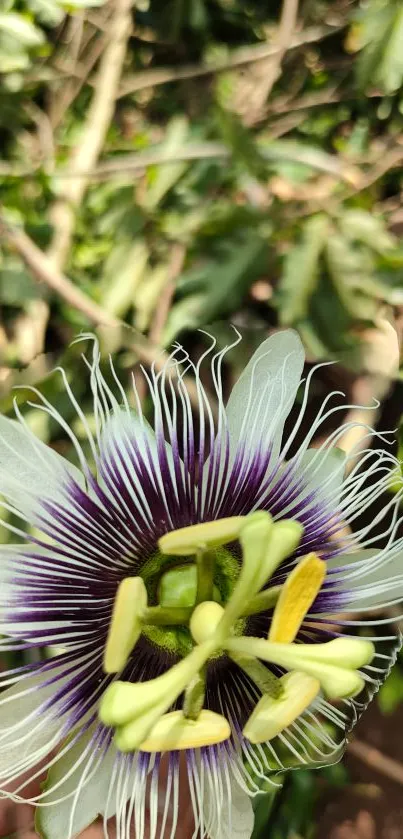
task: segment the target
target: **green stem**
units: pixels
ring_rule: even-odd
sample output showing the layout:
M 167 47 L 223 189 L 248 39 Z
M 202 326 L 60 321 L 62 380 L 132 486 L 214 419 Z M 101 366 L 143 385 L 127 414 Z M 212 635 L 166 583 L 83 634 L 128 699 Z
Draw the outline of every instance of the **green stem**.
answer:
M 248 675 L 261 691 L 264 694 L 268 695 L 274 699 L 280 698 L 283 690 L 279 679 L 272 673 L 256 658 L 240 653 L 229 651 L 230 658 Z
M 197 673 L 188 685 L 185 692 L 183 707 L 183 713 L 186 719 L 197 720 L 200 713 L 203 708 L 205 696 L 205 688 L 206 684 L 205 677 L 205 668 L 203 668 L 202 672 Z
M 277 601 L 281 591 L 282 586 L 274 586 L 255 595 L 247 604 L 241 615 L 245 617 L 265 611 L 273 607 Z
M 146 609 L 143 618 L 143 623 L 151 625 L 185 625 L 189 623 L 194 608 L 186 608 L 154 606 Z
M 213 552 L 201 549 L 199 549 L 196 556 L 197 580 L 196 605 L 205 601 L 209 601 L 213 600 L 214 590 L 213 582 L 215 566 L 215 557 Z

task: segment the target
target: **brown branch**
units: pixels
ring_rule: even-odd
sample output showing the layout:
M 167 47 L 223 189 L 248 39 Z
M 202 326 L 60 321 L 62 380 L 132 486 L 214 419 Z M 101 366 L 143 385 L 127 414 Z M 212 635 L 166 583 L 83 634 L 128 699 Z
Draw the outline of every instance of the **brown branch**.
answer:
M 211 159 L 230 158 L 233 152 L 230 148 L 218 141 L 191 142 L 174 154 L 159 146 L 146 151 L 116 155 L 111 159 L 82 174 L 89 179 L 108 178 L 136 172 L 142 173 L 148 166 L 170 164 L 185 161 Z M 270 147 L 262 148 L 260 153 L 269 161 L 282 159 L 305 164 L 313 169 L 343 180 L 349 183 L 356 183 L 361 177 L 361 171 L 356 167 L 341 160 L 335 155 L 296 145 L 277 144 L 273 142 Z M 57 177 L 70 178 L 70 172 L 56 172 Z
M 105 324 L 113 326 L 117 326 L 120 322 L 82 292 L 58 269 L 52 259 L 43 252 L 24 231 L 10 225 L 0 215 L 0 235 L 18 254 L 37 280 L 43 283 L 59 295 L 70 305 L 82 313 L 91 322 L 95 324 Z
M 74 285 L 70 279 L 57 268 L 52 260 L 21 230 L 9 224 L 0 213 L 0 240 L 4 239 L 10 247 L 14 248 L 38 282 L 43 283 L 67 303 L 85 316 L 93 325 L 119 328 L 123 331 L 127 330 L 127 337 L 125 342 L 134 350 L 140 361 L 149 366 L 153 364 L 156 370 L 162 370 L 167 359 L 167 354 L 139 333 L 129 328 L 121 321 L 106 311 Z M 198 391 L 195 382 L 185 375 L 184 380 L 192 404 L 198 409 L 199 405 Z M 172 366 L 171 374 L 175 377 L 176 369 Z M 213 402 L 212 409 L 215 414 L 215 406 Z
M 297 21 L 298 9 L 298 0 L 284 0 L 276 38 L 277 51 L 274 56 L 259 64 L 249 81 L 252 85 L 252 89 L 247 84 L 246 99 L 244 106 L 245 124 L 250 126 L 254 124 L 261 118 L 265 104 L 270 95 L 271 91 L 281 72 L 282 61 L 291 44 Z
M 52 127 L 57 128 L 60 124 L 66 112 L 70 106 L 77 97 L 105 48 L 106 38 L 103 33 L 96 38 L 94 43 L 88 51 L 85 62 L 78 64 L 74 67 L 70 66 L 68 70 L 58 63 L 54 65 L 69 78 L 69 84 L 64 83 L 62 92 L 58 91 L 58 95 L 52 103 L 51 114 Z
M 254 45 L 238 48 L 232 52 L 228 59 L 204 64 L 185 65 L 179 68 L 157 68 L 144 71 L 131 78 L 126 79 L 119 91 L 119 98 L 145 89 L 163 84 L 225 72 L 243 65 L 263 60 L 280 52 L 280 48 L 278 44 L 261 43 Z M 290 50 L 322 39 L 338 31 L 340 27 L 325 27 L 308 28 L 292 38 L 288 46 Z
M 360 740 L 354 739 L 348 745 L 347 749 L 349 753 L 363 762 L 368 766 L 396 782 L 403 785 L 403 764 L 393 759 L 386 756 L 377 749 Z
M 348 454 L 353 454 L 347 465 L 347 471 L 351 471 L 364 447 L 368 446 L 368 434 L 367 425 L 375 427 L 379 414 L 379 408 L 375 407 L 376 403 L 385 398 L 392 384 L 398 373 L 400 351 L 398 337 L 395 327 L 384 317 L 379 316 L 374 326 L 361 332 L 361 365 L 363 373 L 355 379 L 352 392 L 352 398 L 357 407 L 351 408 L 345 418 L 344 423 L 350 425 L 339 440 L 338 447 Z M 368 407 L 372 407 L 373 411 L 368 411 Z
M 109 39 L 101 59 L 93 97 L 88 114 L 81 139 L 76 147 L 66 168 L 71 177 L 64 182 L 62 193 L 53 208 L 52 219 L 54 226 L 54 235 L 48 254 L 57 267 L 63 267 L 68 254 L 74 229 L 76 208 L 81 204 L 89 180 L 84 173 L 94 167 L 102 150 L 104 142 L 114 111 L 116 97 L 126 53 L 127 44 L 132 24 L 131 12 L 132 0 L 115 0 L 113 14 L 109 28 Z

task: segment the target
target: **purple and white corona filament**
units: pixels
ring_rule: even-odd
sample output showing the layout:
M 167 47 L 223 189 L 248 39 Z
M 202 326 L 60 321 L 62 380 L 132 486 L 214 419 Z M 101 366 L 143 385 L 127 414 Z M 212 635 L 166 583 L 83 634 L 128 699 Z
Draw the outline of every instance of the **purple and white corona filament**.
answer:
M 86 434 L 85 452 L 68 424 L 38 391 L 37 407 L 59 423 L 74 445 L 79 469 L 34 437 L 16 407 L 17 421 L 0 417 L 0 488 L 6 528 L 18 537 L 18 544 L 1 545 L 0 651 L 52 650 L 52 657 L 0 673 L 0 785 L 3 795 L 26 801 L 26 786 L 47 770 L 47 780 L 35 798 L 38 831 L 49 839 L 71 839 L 101 814 L 106 821 L 115 815 L 118 839 L 180 836 L 179 783 L 184 772 L 198 837 L 249 839 L 253 828 L 252 800 L 266 780 L 285 767 L 334 762 L 341 755 L 346 734 L 389 671 L 401 640 L 388 633 L 379 652 L 373 626 L 386 620 L 380 609 L 403 600 L 403 545 L 398 536 L 400 492 L 379 505 L 375 521 L 351 536 L 345 527 L 383 496 L 397 467 L 396 459 L 384 449 L 367 448 L 345 478 L 346 457 L 336 446 L 346 427 L 336 430 L 319 449 L 310 448 L 314 436 L 335 408 L 329 395 L 296 453 L 295 442 L 304 417 L 312 373 L 301 383 L 304 355 L 297 333 L 284 330 L 265 341 L 250 360 L 224 406 L 220 371 L 227 350 L 216 352 L 214 342 L 196 367 L 178 346 L 161 372 L 151 371 L 147 378 L 154 412 L 152 427 L 144 420 L 134 382 L 128 397 L 111 364 L 108 381 L 102 376 L 97 341 L 88 365 L 94 404 L 93 421 L 87 421 L 62 370 L 66 391 Z M 201 378 L 201 365 L 209 365 L 218 409 L 213 412 Z M 284 425 L 300 386 L 303 400 L 291 434 L 284 435 Z M 194 410 L 182 373 L 193 374 L 198 404 Z M 382 532 L 381 549 L 372 532 Z

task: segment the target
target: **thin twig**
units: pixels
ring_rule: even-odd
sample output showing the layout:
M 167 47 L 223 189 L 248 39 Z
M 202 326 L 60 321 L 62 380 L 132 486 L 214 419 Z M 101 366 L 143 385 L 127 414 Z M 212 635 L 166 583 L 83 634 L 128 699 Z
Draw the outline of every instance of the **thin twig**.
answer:
M 82 292 L 56 267 L 52 259 L 43 252 L 24 231 L 8 224 L 0 215 L 0 235 L 10 246 L 14 248 L 37 280 L 45 284 L 60 296 L 70 305 L 82 313 L 91 322 L 95 324 L 104 324 L 112 326 L 118 326 L 120 322 Z
M 252 126 L 262 117 L 262 112 L 273 87 L 281 72 L 281 66 L 283 59 L 291 44 L 297 21 L 298 9 L 298 0 L 283 0 L 282 10 L 276 37 L 277 50 L 275 54 L 257 66 L 254 71 L 246 86 L 246 97 L 243 104 L 245 125 Z
M 208 64 L 199 64 L 185 65 L 179 68 L 157 68 L 144 71 L 131 78 L 127 78 L 119 91 L 119 98 L 145 89 L 163 84 L 220 73 L 276 55 L 280 50 L 279 44 L 260 43 L 235 49 L 227 59 L 215 61 Z M 326 27 L 308 28 L 292 38 L 288 46 L 290 50 L 322 39 L 338 31 L 340 27 Z
M 82 172 L 78 173 L 92 179 L 102 179 L 116 176 L 120 177 L 128 173 L 142 173 L 148 166 L 170 164 L 182 161 L 214 159 L 228 159 L 233 154 L 232 149 L 220 142 L 212 141 L 188 143 L 175 153 L 168 151 L 163 147 L 158 146 L 146 151 L 117 155 L 110 160 L 100 164 L 91 171 Z M 260 148 L 261 155 L 269 161 L 289 160 L 307 165 L 314 169 L 341 179 L 350 184 L 358 182 L 362 176 L 359 169 L 333 155 L 318 150 L 292 144 L 288 144 L 284 142 L 278 143 L 273 142 L 268 146 Z M 57 172 L 57 176 L 68 178 L 78 176 L 66 171 L 61 173 Z
M 94 325 L 125 329 L 129 329 L 124 323 L 105 310 L 75 286 L 70 279 L 57 268 L 52 260 L 21 230 L 9 224 L 0 213 L 0 239 L 4 239 L 8 245 L 15 249 L 33 275 L 36 280 L 43 283 L 67 303 L 85 316 Z M 149 366 L 154 365 L 156 370 L 162 370 L 167 359 L 167 354 L 142 335 L 130 329 L 129 333 L 130 345 L 138 357 L 140 361 Z M 192 378 L 185 376 L 183 380 L 186 386 L 192 404 L 198 409 L 200 404 L 196 385 Z M 173 365 L 169 372 L 175 377 L 176 369 Z M 211 406 L 215 415 L 215 405 L 212 399 Z
M 398 373 L 400 352 L 398 336 L 395 328 L 386 318 L 379 316 L 374 326 L 361 332 L 361 365 L 363 373 L 357 377 L 353 386 L 352 398 L 356 406 L 349 410 L 344 420 L 346 428 L 338 443 L 338 447 L 350 455 L 346 468 L 348 472 L 352 470 L 364 448 L 368 443 L 368 424 L 375 427 L 379 414 L 379 402 L 385 398 L 390 389 L 392 383 Z M 370 413 L 367 408 L 373 408 Z
M 403 764 L 385 755 L 377 749 L 360 740 L 354 739 L 349 743 L 347 748 L 349 753 L 380 773 L 403 786 Z
M 56 96 L 52 105 L 52 109 L 51 118 L 53 127 L 57 128 L 60 124 L 66 112 L 70 106 L 77 97 L 83 86 L 87 81 L 99 58 L 105 48 L 106 38 L 105 34 L 98 34 L 93 45 L 88 50 L 85 62 L 81 64 L 77 64 L 76 68 L 70 66 L 69 71 L 69 84 L 64 86 L 63 94 Z M 64 69 L 56 64 L 56 69 Z
M 82 176 L 89 180 L 102 180 L 137 173 L 142 174 L 147 167 L 157 165 L 167 165 L 184 161 L 215 159 L 229 159 L 233 153 L 229 147 L 218 141 L 190 142 L 174 154 L 160 145 L 145 151 L 115 155 L 112 159 L 95 166 L 92 170 L 78 171 L 61 170 L 54 173 L 58 179 L 76 179 Z M 348 184 L 361 184 L 363 176 L 359 168 L 326 152 L 301 146 L 293 145 L 292 149 L 284 143 L 278 144 L 272 142 L 270 146 L 260 148 L 260 154 L 269 161 L 288 160 L 306 165 L 313 169 L 343 180 Z M 34 174 L 35 170 L 22 168 L 5 168 L 0 167 L 0 174 L 16 177 L 27 177 Z
M 116 98 L 132 24 L 131 12 L 132 0 L 115 0 L 113 16 L 110 22 L 109 33 L 109 40 L 102 56 L 93 97 L 80 141 L 73 151 L 72 158 L 66 166 L 70 173 L 70 179 L 65 181 L 62 193 L 53 208 L 54 235 L 49 251 L 49 255 L 57 267 L 63 267 L 69 251 L 74 229 L 76 208 L 80 205 L 86 190 L 88 180 L 84 173 L 94 167 L 102 150 L 104 142 L 114 111 Z

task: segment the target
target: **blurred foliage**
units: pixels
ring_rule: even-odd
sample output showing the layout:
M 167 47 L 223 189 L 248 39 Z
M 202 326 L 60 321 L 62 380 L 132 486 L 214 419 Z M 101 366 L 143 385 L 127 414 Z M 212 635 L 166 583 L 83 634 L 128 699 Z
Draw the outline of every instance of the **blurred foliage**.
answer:
M 310 361 L 337 358 L 356 373 L 364 370 L 364 336 L 384 317 L 393 322 L 403 311 L 402 195 L 403 191 L 403 9 L 401 0 L 369 0 L 365 3 L 324 0 L 301 1 L 297 25 L 282 56 L 270 50 L 275 40 L 282 3 L 253 0 L 133 0 L 130 37 L 109 124 L 93 169 L 79 173 L 86 183 L 75 213 L 73 235 L 62 267 L 74 285 L 90 299 L 162 348 L 179 338 L 187 349 L 200 353 L 207 339 L 195 330 L 209 328 L 222 346 L 230 334 L 229 322 L 239 327 L 246 338 L 233 354 L 232 379 L 258 341 L 274 326 L 289 325 L 300 330 Z M 52 254 L 59 231 L 58 212 L 74 170 L 75 153 L 92 123 L 91 103 L 99 85 L 98 71 L 106 46 L 117 0 L 3 0 L 0 10 L 0 183 L 3 214 L 7 221 L 24 229 L 38 247 Z M 0 255 L 0 394 L 2 410 L 12 410 L 11 384 L 39 385 L 84 442 L 84 428 L 66 398 L 60 376 L 49 373 L 56 362 L 64 362 L 82 410 L 92 422 L 88 382 L 76 374 L 80 345 L 67 349 L 71 340 L 90 325 L 84 314 L 42 284 L 25 265 L 17 249 L 4 241 Z M 280 795 L 273 797 L 271 839 L 313 835 L 312 816 L 318 797 L 317 772 L 294 772 Z M 403 670 L 400 663 L 378 696 L 382 711 L 389 714 L 403 701 Z M 69 447 L 48 415 L 28 409 L 27 418 L 41 437 L 63 452 Z M 107 341 L 107 349 L 117 353 L 116 370 L 125 378 L 140 358 L 128 340 Z M 256 835 L 266 836 L 268 801 L 258 805 Z M 341 767 L 327 770 L 329 783 L 344 783 Z M 23 389 L 18 400 L 35 402 L 35 395 Z M 269 96 L 266 84 L 276 62 Z M 25 375 L 17 372 L 32 363 Z
M 274 40 L 280 5 L 232 0 L 152 1 L 133 4 L 133 27 L 115 108 L 100 159 L 86 186 L 85 196 L 78 209 L 66 269 L 73 282 L 97 303 L 142 331 L 151 330 L 160 303 L 172 281 L 170 259 L 173 242 L 181 244 L 184 254 L 169 310 L 156 339 L 163 344 L 224 318 L 265 331 L 268 325 L 294 325 L 300 330 L 312 359 L 340 357 L 357 368 L 362 335 L 381 313 L 403 305 L 403 249 L 399 241 L 401 188 L 402 63 L 400 45 L 403 28 L 401 2 L 374 0 L 364 5 L 314 1 L 301 7 L 295 47 L 286 51 L 278 79 L 267 102 L 250 112 L 274 58 L 253 61 L 254 50 Z M 0 167 L 2 198 L 7 218 L 24 226 L 38 246 L 46 248 L 51 241 L 53 209 L 58 198 L 63 197 L 72 150 L 86 128 L 95 70 L 114 4 L 67 2 L 55 0 L 7 0 L 0 15 L 0 131 L 4 157 Z M 6 333 L 2 342 L 6 359 L 27 361 L 18 328 L 22 310 L 28 316 L 35 295 L 43 294 L 12 249 L 4 248 L 0 268 L 0 296 Z M 48 329 L 63 329 L 63 342 L 87 321 L 51 296 Z M 152 72 L 165 67 L 167 83 L 152 85 Z

